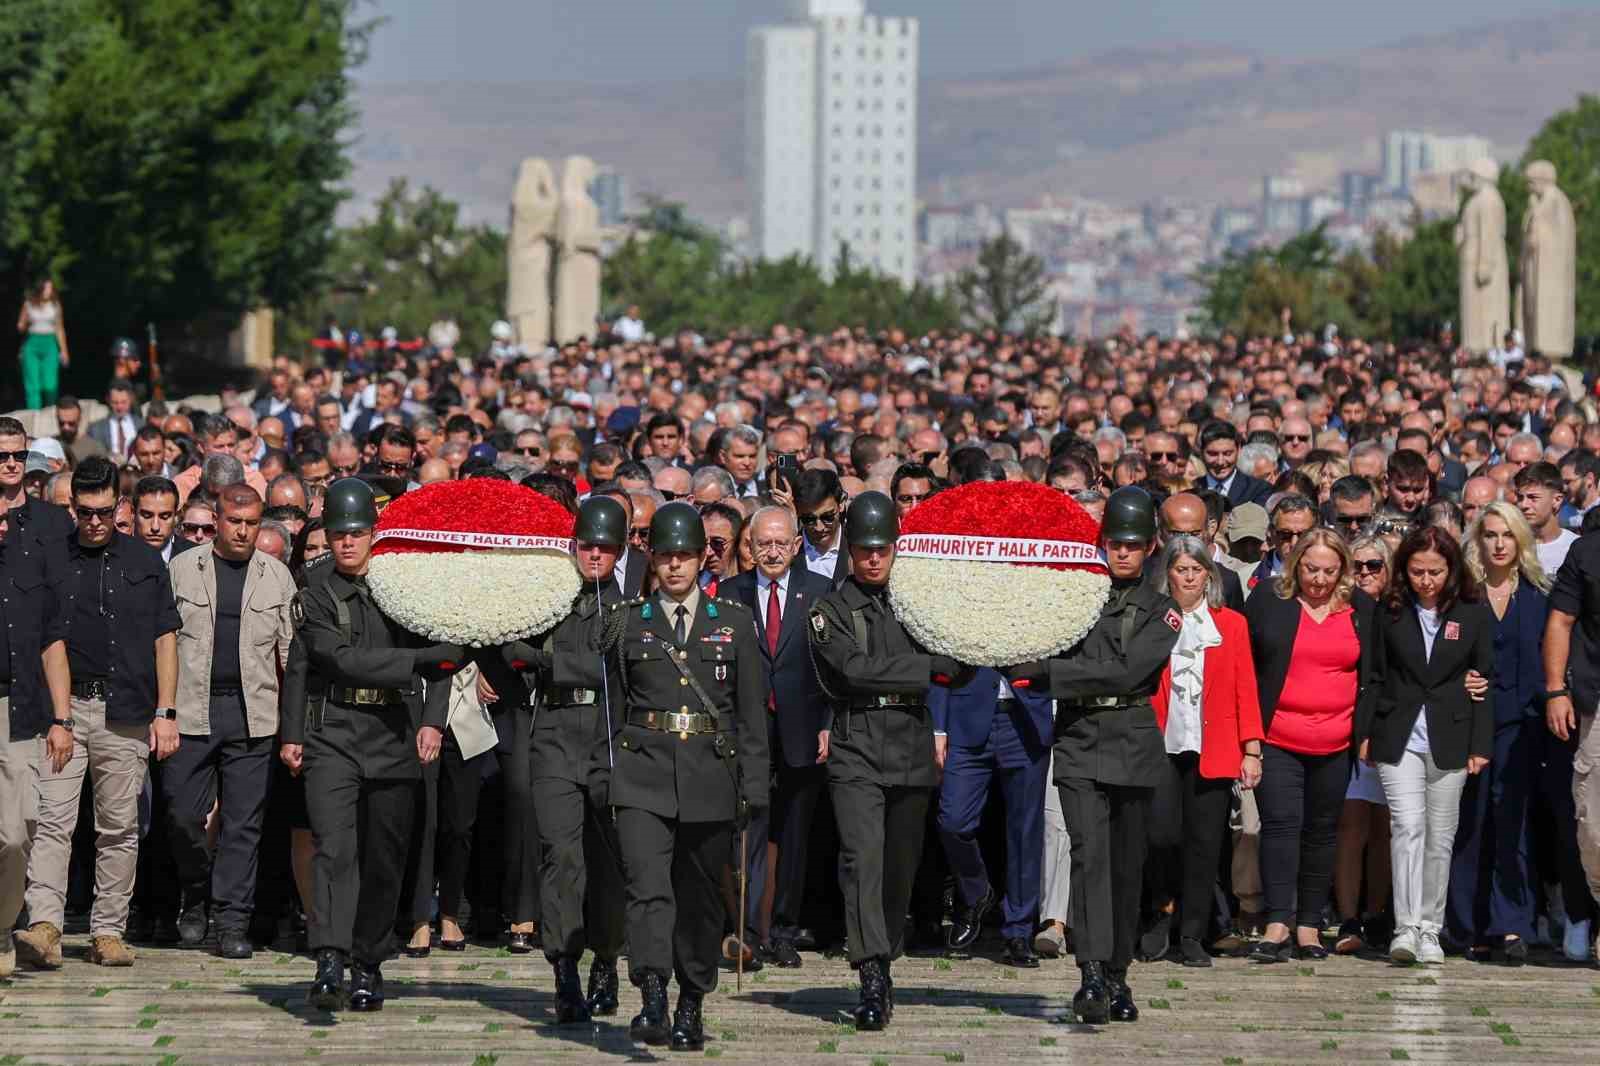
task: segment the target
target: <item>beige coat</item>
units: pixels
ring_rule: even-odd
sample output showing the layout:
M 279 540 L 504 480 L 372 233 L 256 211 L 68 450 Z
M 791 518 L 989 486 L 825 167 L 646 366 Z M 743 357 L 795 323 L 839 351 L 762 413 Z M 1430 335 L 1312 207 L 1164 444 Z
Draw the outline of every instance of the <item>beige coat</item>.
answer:
M 273 736 L 277 733 L 280 680 L 293 635 L 290 606 L 297 589 L 288 569 L 275 559 L 257 551 L 246 570 L 240 625 L 240 664 L 247 718 L 251 737 Z M 177 698 L 179 734 L 208 735 L 216 587 L 214 549 L 203 546 L 178 555 L 170 563 L 170 577 L 182 623 L 178 641 L 179 663 Z

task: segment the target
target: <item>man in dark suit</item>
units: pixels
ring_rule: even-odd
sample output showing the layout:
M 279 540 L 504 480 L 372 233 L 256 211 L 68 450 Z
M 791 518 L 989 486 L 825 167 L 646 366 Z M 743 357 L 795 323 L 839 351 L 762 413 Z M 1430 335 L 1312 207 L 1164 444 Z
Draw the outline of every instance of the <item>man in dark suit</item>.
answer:
M 108 388 L 106 401 L 109 411 L 107 416 L 90 424 L 87 430 L 90 437 L 99 443 L 116 462 L 121 463 L 130 456 L 135 435 L 140 427 L 139 419 L 134 411 L 135 396 L 132 386 L 124 381 L 116 380 Z
M 1238 429 L 1228 422 L 1216 420 L 1203 427 L 1200 434 L 1200 449 L 1207 471 L 1200 488 L 1212 489 L 1222 494 L 1232 506 L 1247 502 L 1253 502 L 1264 506 L 1272 493 L 1271 485 L 1236 468 L 1241 441 Z
M 1003 793 L 1006 819 L 1006 890 L 1004 900 L 1004 961 L 1014 966 L 1036 968 L 1039 963 L 1031 944 L 1039 909 L 1046 778 L 1053 735 L 1054 704 L 1051 698 L 1013 690 L 997 671 L 983 667 L 967 687 L 951 690 L 934 685 L 929 692 L 929 708 L 934 722 L 936 747 L 946 747 L 939 799 L 939 831 L 962 905 L 949 934 L 951 948 L 967 949 L 979 936 L 984 915 L 996 900 L 976 835 L 992 781 L 998 776 Z
M 1271 514 L 1269 532 L 1270 551 L 1264 554 L 1250 580 L 1251 589 L 1281 574 L 1300 537 L 1316 526 L 1318 513 L 1315 504 L 1307 497 L 1297 494 L 1288 494 L 1278 500 Z
M 762 956 L 779 967 L 798 968 L 802 962 L 795 948 L 807 878 L 808 847 L 816 808 L 827 780 L 825 764 L 831 712 L 817 681 L 804 628 L 809 607 L 833 591 L 830 581 L 809 571 L 797 558 L 800 534 L 792 511 L 772 505 L 759 510 L 752 518 L 752 544 L 758 567 L 728 581 L 722 592 L 748 605 L 755 618 L 760 649 L 770 684 L 767 724 L 776 784 L 772 794 L 770 838 L 778 848 L 771 926 Z M 749 928 L 759 928 L 758 916 L 767 878 L 769 825 L 751 822 L 748 867 Z

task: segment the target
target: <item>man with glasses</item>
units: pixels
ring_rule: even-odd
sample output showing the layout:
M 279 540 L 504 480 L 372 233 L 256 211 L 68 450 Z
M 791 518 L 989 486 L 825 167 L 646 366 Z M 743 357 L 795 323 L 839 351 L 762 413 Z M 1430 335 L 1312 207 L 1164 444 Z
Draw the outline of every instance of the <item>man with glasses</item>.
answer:
M 713 503 L 699 508 L 706 536 L 706 548 L 702 571 L 699 577 L 700 587 L 710 595 L 717 595 L 722 579 L 732 577 L 737 569 L 736 545 L 743 522 L 742 512 L 738 508 L 722 503 Z
M 1264 555 L 1249 580 L 1251 589 L 1281 574 L 1286 563 L 1300 537 L 1316 526 L 1316 508 L 1310 499 L 1302 495 L 1291 493 L 1280 496 L 1270 515 L 1269 542 L 1271 550 Z
M 1325 507 L 1327 523 L 1349 543 L 1359 537 L 1375 516 L 1377 502 L 1376 493 L 1370 481 L 1357 475 L 1347 475 L 1336 480 L 1330 488 L 1329 499 Z
M 685 469 L 673 466 L 666 466 L 655 475 L 652 483 L 655 490 L 660 493 L 666 503 L 689 499 L 692 488 L 692 475 Z
M 802 469 L 794 480 L 793 500 L 803 534 L 802 551 L 807 569 L 829 580 L 835 588 L 840 587 L 849 573 L 850 556 L 842 533 L 842 523 L 845 507 L 845 495 L 836 473 L 825 469 Z
M 416 447 L 415 437 L 408 428 L 385 423 L 378 431 L 377 451 L 371 472 L 398 479 L 410 485 L 413 481 Z
M 332 436 L 329 441 L 327 455 L 330 466 L 330 473 L 333 480 L 348 477 L 354 477 L 360 473 L 361 465 L 360 449 L 351 433 L 340 432 Z
M 890 484 L 890 495 L 895 504 L 898 516 L 901 520 L 913 509 L 933 494 L 937 480 L 929 467 L 919 463 L 905 463 L 895 471 Z
M 1152 479 L 1165 486 L 1185 485 L 1187 480 L 1187 459 L 1176 436 L 1163 430 L 1146 434 L 1144 452 L 1151 465 Z
M 549 457 L 542 472 L 566 479 L 574 484 L 581 496 L 588 491 L 588 482 L 580 478 L 582 466 L 581 449 L 576 437 L 569 432 L 553 437 L 549 443 Z M 683 471 L 686 476 L 689 472 Z
M 65 543 L 73 529 L 73 519 L 66 509 L 51 502 L 48 485 L 44 499 L 34 499 L 27 494 L 24 487 L 29 450 L 28 437 L 20 421 L 10 416 L 0 416 L 0 512 L 9 513 L 12 537 L 32 540 L 41 560 L 46 553 L 54 558 L 54 565 L 49 567 L 50 573 L 65 574 Z M 54 476 L 68 482 L 70 476 L 63 472 Z
M 545 465 L 545 439 L 538 430 L 525 429 L 516 434 L 511 454 L 516 455 L 520 464 L 527 467 L 531 472 L 541 472 Z
M 1311 424 L 1306 418 L 1285 418 L 1278 434 L 1281 455 L 1289 464 L 1292 469 L 1303 463 L 1312 449 L 1313 433 Z
M 91 458 L 72 475 L 72 496 L 79 527 L 69 541 L 62 603 L 71 676 L 71 716 L 63 723 L 72 733 L 73 751 L 61 772 L 41 779 L 38 827 L 29 863 L 27 905 L 32 925 L 16 937 L 20 961 L 40 969 L 59 969 L 68 865 L 85 772 L 92 777 L 96 835 L 95 898 L 91 913 L 88 961 L 105 966 L 131 966 L 135 957 L 123 941 L 136 871 L 139 840 L 138 804 L 152 754 L 165 761 L 180 744 L 176 725 L 177 631 L 181 624 L 167 570 L 157 553 L 141 540 L 114 531 L 118 469 L 109 459 Z
M 630 554 L 643 560 L 647 566 L 650 557 L 649 544 L 649 535 L 650 523 L 658 507 L 665 502 L 660 493 L 652 489 L 630 492 L 631 516 L 628 535 Z

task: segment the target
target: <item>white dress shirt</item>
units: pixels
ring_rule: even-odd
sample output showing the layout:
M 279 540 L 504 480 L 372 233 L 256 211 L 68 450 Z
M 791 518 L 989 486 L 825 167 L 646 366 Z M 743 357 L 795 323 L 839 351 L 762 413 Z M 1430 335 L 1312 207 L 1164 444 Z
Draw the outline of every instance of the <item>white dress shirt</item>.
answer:
M 762 638 L 766 639 L 765 624 L 771 609 L 769 601 L 774 594 L 778 596 L 777 610 L 781 623 L 787 592 L 787 574 L 775 580 L 758 571 L 758 620 L 762 627 Z
M 836 535 L 833 547 L 825 551 L 817 549 L 808 538 L 803 538 L 803 547 L 808 570 L 832 581 L 837 567 L 839 555 L 839 545 L 842 538 Z

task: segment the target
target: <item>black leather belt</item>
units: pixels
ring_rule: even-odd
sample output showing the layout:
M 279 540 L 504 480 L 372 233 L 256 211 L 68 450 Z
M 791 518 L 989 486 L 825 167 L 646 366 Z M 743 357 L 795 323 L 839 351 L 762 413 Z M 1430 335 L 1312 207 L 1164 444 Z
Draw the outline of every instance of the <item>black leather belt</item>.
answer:
M 1067 705 L 1067 709 L 1083 711 L 1084 712 L 1109 709 L 1122 709 L 1132 707 L 1149 705 L 1152 694 L 1144 694 L 1115 697 L 1094 697 L 1077 699 Z
M 922 694 L 891 694 L 872 697 L 851 699 L 850 709 L 854 711 L 863 711 L 890 708 L 908 710 L 920 710 L 926 706 L 926 697 Z
M 228 687 L 214 687 L 209 690 L 209 693 L 212 698 L 225 698 L 243 695 L 242 687 L 236 686 Z
M 356 706 L 379 706 L 403 703 L 405 693 L 400 690 L 383 688 L 358 688 L 336 687 L 329 690 L 329 699 L 337 703 Z
M 555 687 L 548 690 L 547 705 L 554 707 L 588 706 L 598 704 L 600 695 L 596 689 Z
M 102 680 L 94 680 L 72 683 L 70 692 L 73 697 L 88 700 L 106 700 L 106 682 Z
M 683 739 L 690 735 L 718 732 L 716 719 L 711 715 L 703 713 L 644 710 L 629 710 L 627 717 L 628 724 L 663 732 L 676 733 Z

